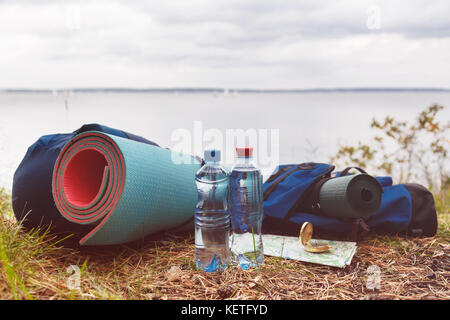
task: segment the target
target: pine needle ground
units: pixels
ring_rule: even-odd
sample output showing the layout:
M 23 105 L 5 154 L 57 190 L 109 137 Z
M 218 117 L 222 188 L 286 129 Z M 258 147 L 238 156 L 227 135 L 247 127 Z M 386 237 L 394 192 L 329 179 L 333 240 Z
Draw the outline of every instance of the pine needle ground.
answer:
M 439 232 L 435 237 L 422 239 L 399 237 L 373 237 L 358 243 L 358 249 L 350 266 L 340 269 L 266 256 L 261 269 L 244 271 L 232 266 L 221 273 L 213 274 L 197 271 L 193 263 L 194 245 L 193 235 L 178 236 L 164 235 L 157 240 L 148 240 L 139 244 L 108 247 L 70 248 L 62 245 L 61 241 L 46 230 L 25 231 L 12 217 L 9 196 L 2 192 L 0 196 L 0 299 L 187 299 L 191 300 L 206 299 L 362 299 L 450 299 L 450 214 L 439 213 Z M 368 286 L 371 277 L 369 266 L 377 266 L 379 270 L 379 286 Z

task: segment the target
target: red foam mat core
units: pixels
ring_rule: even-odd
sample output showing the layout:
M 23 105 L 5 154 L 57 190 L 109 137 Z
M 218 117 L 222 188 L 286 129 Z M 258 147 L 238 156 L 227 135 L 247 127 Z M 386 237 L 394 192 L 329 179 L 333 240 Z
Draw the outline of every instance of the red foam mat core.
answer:
M 63 175 L 63 180 L 62 182 L 64 193 L 68 202 L 73 206 L 82 207 L 86 206 L 96 199 L 102 188 L 102 184 L 105 177 L 105 169 L 108 165 L 106 158 L 102 153 L 94 149 L 85 149 L 76 153 L 74 156 L 69 159 Z

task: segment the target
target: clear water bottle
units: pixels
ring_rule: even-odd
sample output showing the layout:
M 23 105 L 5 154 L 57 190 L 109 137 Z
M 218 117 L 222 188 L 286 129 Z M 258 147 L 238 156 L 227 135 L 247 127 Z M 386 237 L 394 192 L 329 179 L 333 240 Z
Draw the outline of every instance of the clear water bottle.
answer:
M 222 270 L 228 266 L 230 258 L 229 237 L 230 239 L 230 218 L 228 204 L 228 182 L 229 177 L 228 173 L 220 164 L 221 155 L 219 150 L 205 150 L 204 155 L 205 165 L 196 173 L 196 181 L 198 192 L 198 201 L 195 212 L 195 260 L 197 268 L 210 272 Z
M 256 267 L 262 264 L 263 260 L 263 247 L 261 230 L 263 214 L 262 195 L 262 176 L 260 170 L 255 167 L 252 162 L 253 156 L 253 148 L 236 148 L 237 156 L 237 162 L 231 172 L 229 184 L 230 210 L 232 229 L 231 251 L 232 253 L 232 263 L 238 265 L 243 269 L 247 269 L 251 267 Z

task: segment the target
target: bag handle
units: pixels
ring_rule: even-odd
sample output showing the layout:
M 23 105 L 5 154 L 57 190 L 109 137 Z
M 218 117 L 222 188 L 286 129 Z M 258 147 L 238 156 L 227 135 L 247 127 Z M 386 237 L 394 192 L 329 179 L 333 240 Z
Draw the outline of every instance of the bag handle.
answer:
M 355 169 L 359 171 L 360 173 L 367 174 L 367 173 L 364 169 L 357 167 L 353 166 L 351 166 L 346 168 L 340 173 L 339 177 L 344 176 L 348 174 L 348 173 L 351 169 Z

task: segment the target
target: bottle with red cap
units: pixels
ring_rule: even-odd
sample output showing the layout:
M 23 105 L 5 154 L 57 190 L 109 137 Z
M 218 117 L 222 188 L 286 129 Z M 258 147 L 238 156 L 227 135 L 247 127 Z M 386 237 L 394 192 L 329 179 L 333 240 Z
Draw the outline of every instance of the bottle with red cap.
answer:
M 238 265 L 243 269 L 260 266 L 263 261 L 263 247 L 261 230 L 263 214 L 262 187 L 262 178 L 261 171 L 253 165 L 253 148 L 247 147 L 245 148 L 236 148 L 237 158 L 236 163 L 231 172 L 229 182 L 229 201 L 232 229 L 231 251 L 232 253 L 232 263 Z

